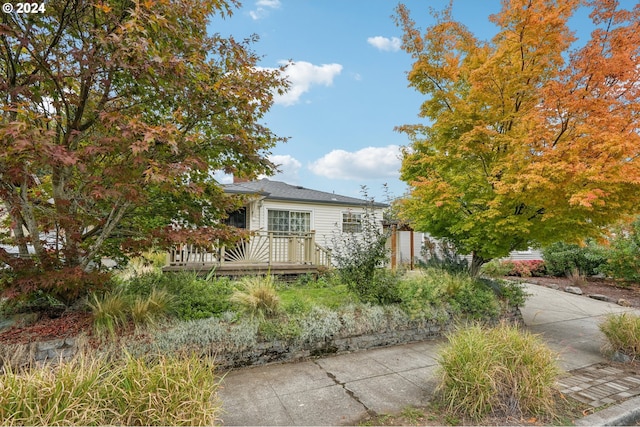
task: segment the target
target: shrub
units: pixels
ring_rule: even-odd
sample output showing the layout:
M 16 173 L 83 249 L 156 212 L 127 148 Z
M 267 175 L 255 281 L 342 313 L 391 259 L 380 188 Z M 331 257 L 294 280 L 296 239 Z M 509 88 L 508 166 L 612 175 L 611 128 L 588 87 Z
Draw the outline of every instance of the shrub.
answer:
M 424 271 L 422 275 L 403 280 L 400 285 L 399 292 L 401 299 L 401 307 L 413 318 L 428 318 L 432 316 L 434 311 L 444 307 L 443 289 L 440 285 L 439 276 L 436 272 L 437 270 L 430 269 Z
M 511 260 L 509 261 L 503 261 L 506 265 L 511 267 L 507 274 L 509 276 L 530 277 L 534 276 L 537 277 L 544 276 L 546 272 L 545 264 L 543 260 Z
M 374 275 L 370 281 L 362 283 L 359 285 L 350 289 L 357 294 L 362 302 L 369 303 L 374 303 L 386 305 L 395 303 L 401 300 L 399 292 L 400 275 L 396 272 L 386 269 L 377 269 Z
M 201 319 L 178 323 L 168 328 L 157 329 L 152 332 L 153 346 L 163 353 L 171 353 L 185 351 L 192 351 L 201 355 L 214 355 L 219 352 L 227 350 L 236 351 L 243 351 L 254 346 L 257 341 L 259 323 L 254 319 L 245 318 L 235 322 L 225 319 L 211 317 L 213 318 Z M 148 345 L 137 348 L 136 352 L 144 353 L 148 351 Z
M 279 317 L 275 319 L 264 319 L 259 323 L 258 332 L 262 339 L 267 341 L 271 341 L 275 339 L 284 340 L 293 340 L 300 337 L 302 331 L 299 323 L 296 318 L 283 317 Z
M 371 288 L 370 284 L 374 281 L 377 270 L 384 265 L 388 257 L 386 242 L 388 238 L 388 233 L 383 231 L 376 217 L 372 199 L 363 206 L 363 212 L 360 217 L 359 231 L 354 230 L 342 232 L 336 232 L 332 238 L 332 259 L 336 264 L 341 280 L 366 300 L 377 297 L 368 295 Z M 362 191 L 365 199 L 369 199 L 364 186 Z
M 3 375 L 0 384 L 0 424 L 5 425 L 212 425 L 218 419 L 220 404 L 216 394 L 218 385 L 212 360 L 191 357 L 183 358 L 161 356 L 153 360 L 137 359 L 127 355 L 123 360 L 112 361 L 80 355 L 70 361 L 62 362 L 56 366 L 37 366 L 27 370 L 15 371 L 9 368 Z
M 422 276 L 403 281 L 400 292 L 403 308 L 413 317 L 429 317 L 446 305 L 455 314 L 474 319 L 494 318 L 500 314 L 500 305 L 495 292 L 484 282 L 473 278 L 465 273 L 453 274 L 443 270 L 431 268 L 424 271 Z
M 256 317 L 263 318 L 277 314 L 280 309 L 280 301 L 275 286 L 273 276 L 259 277 L 261 276 L 254 276 L 252 277 L 244 277 L 240 283 L 241 289 L 235 291 L 231 296 L 230 301 L 239 305 L 247 313 L 252 317 Z
M 110 274 L 96 270 L 88 272 L 77 266 L 57 266 L 52 258 L 45 261 L 55 263 L 45 267 L 34 260 L 36 259 L 12 257 L 5 253 L 0 253 L 0 293 L 5 297 L 11 300 L 15 300 L 18 306 L 24 304 L 31 311 L 46 311 L 52 307 L 46 303 L 52 302 L 56 305 L 70 306 L 94 292 L 104 291 L 110 288 L 112 284 Z M 44 303 L 47 305 L 41 305 L 37 303 Z
M 640 355 L 640 316 L 626 313 L 615 315 L 610 315 L 599 325 L 599 329 L 603 332 L 608 341 L 608 349 L 612 352 L 618 352 L 626 355 L 633 359 L 637 359 Z
M 506 324 L 502 324 L 495 328 L 487 329 L 477 326 L 466 328 L 449 335 L 449 343 L 439 354 L 441 381 L 437 395 L 452 412 L 478 420 L 489 414 L 516 416 L 543 414 L 552 414 L 554 410 L 554 388 L 559 372 L 556 362 L 556 355 L 536 336 Z
M 191 320 L 208 318 L 217 315 L 219 315 L 231 309 L 230 297 L 234 291 L 233 283 L 227 278 L 218 278 L 207 280 L 199 277 L 194 273 L 165 274 L 157 284 L 165 289 L 175 297 L 172 303 L 172 309 L 175 316 L 181 320 Z
M 584 246 L 561 242 L 557 242 L 543 249 L 542 252 L 546 267 L 548 273 L 555 276 L 565 276 L 577 268 L 582 275 L 590 276 L 597 274 L 601 266 L 607 261 L 602 249 L 590 241 Z
M 628 281 L 640 282 L 640 215 L 632 223 L 627 226 L 620 226 L 614 230 L 616 236 L 611 239 L 610 246 L 604 251 L 608 262 L 601 268 L 602 272 L 616 279 L 620 279 Z
M 467 275 L 453 275 L 446 279 L 446 286 L 453 290 L 446 293 L 449 295 L 448 303 L 455 313 L 460 314 L 467 318 L 477 320 L 491 319 L 500 316 L 501 308 L 496 295 L 483 281 L 475 280 Z
M 494 259 L 489 262 L 484 264 L 481 268 L 481 274 L 491 277 L 501 277 L 506 276 L 512 271 L 513 267 L 511 261 L 503 261 L 496 259 Z
M 229 299 L 234 290 L 232 283 L 228 278 L 203 278 L 192 272 L 168 273 L 164 274 L 158 270 L 145 273 L 132 275 L 126 280 L 122 279 L 121 286 L 125 294 L 135 299 L 139 296 L 148 297 L 154 289 L 165 289 L 171 297 L 171 312 L 181 320 L 192 320 L 211 317 L 228 311 L 231 307 Z
M 342 326 L 339 315 L 336 311 L 322 307 L 314 306 L 300 321 L 300 340 L 310 342 L 321 341 L 332 337 L 339 332 Z
M 477 281 L 482 282 L 487 289 L 491 289 L 505 307 L 520 307 L 526 302 L 526 298 L 530 295 L 524 290 L 523 284 L 511 281 L 489 278 L 478 278 Z
M 458 253 L 458 251 L 454 244 L 446 241 L 436 241 L 427 239 L 423 248 L 422 249 L 422 255 L 425 257 L 424 268 L 434 268 L 446 271 L 453 274 L 469 272 L 469 264 L 468 260 Z

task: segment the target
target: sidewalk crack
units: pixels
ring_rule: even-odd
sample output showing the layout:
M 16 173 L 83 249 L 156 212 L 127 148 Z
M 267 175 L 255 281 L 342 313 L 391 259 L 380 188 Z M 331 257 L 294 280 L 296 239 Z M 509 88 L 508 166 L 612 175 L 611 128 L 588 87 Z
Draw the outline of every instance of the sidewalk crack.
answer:
M 378 415 L 376 411 L 370 408 L 363 402 L 361 400 L 353 391 L 346 387 L 346 383 L 342 382 L 332 373 L 325 369 L 320 365 L 314 361 L 315 364 L 320 367 L 331 380 L 337 385 L 343 388 L 347 395 L 350 397 L 363 407 L 369 416 L 374 417 Z

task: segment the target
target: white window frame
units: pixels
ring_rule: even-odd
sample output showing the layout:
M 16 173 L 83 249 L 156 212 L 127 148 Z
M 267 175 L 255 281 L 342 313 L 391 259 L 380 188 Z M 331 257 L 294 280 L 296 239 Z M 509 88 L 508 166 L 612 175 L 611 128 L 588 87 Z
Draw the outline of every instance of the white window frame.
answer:
M 361 233 L 363 228 L 363 213 L 357 213 L 349 210 L 342 212 L 342 229 L 341 227 L 343 233 Z
M 311 231 L 311 211 L 279 209 L 267 209 L 267 229 L 269 232 L 282 233 L 306 233 Z M 272 213 L 276 213 L 276 211 L 281 218 L 272 218 Z M 273 220 L 278 219 L 278 224 Z M 273 227 L 277 225 L 279 227 Z

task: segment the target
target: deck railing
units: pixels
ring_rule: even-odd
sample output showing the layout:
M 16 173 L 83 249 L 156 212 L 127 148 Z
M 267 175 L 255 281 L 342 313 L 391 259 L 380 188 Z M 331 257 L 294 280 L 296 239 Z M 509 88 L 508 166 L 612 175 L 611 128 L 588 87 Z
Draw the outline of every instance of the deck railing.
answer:
M 209 248 L 198 247 L 188 244 L 175 247 L 169 252 L 168 261 L 169 266 L 193 265 L 222 265 L 231 263 L 244 264 L 267 264 L 282 263 L 307 264 L 331 267 L 331 251 L 315 243 L 315 231 L 300 233 L 270 232 L 259 231 L 231 246 L 212 244 Z

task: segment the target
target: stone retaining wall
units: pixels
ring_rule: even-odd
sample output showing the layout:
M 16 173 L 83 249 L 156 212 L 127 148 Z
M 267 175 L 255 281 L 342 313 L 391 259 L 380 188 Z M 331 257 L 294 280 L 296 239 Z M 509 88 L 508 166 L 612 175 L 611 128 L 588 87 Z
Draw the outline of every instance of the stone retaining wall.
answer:
M 221 368 L 226 369 L 280 362 L 289 362 L 331 354 L 363 350 L 374 348 L 435 339 L 442 337 L 452 326 L 452 322 L 444 323 L 433 320 L 423 322 L 418 326 L 410 327 L 354 336 L 337 336 L 322 341 L 306 342 L 277 340 L 268 342 L 260 342 L 251 348 L 243 351 L 219 353 L 215 355 L 217 362 Z M 37 362 L 54 361 L 71 357 L 77 352 L 77 341 L 74 337 L 30 344 L 31 359 Z M 522 317 L 518 308 L 514 308 L 499 319 L 522 325 Z

